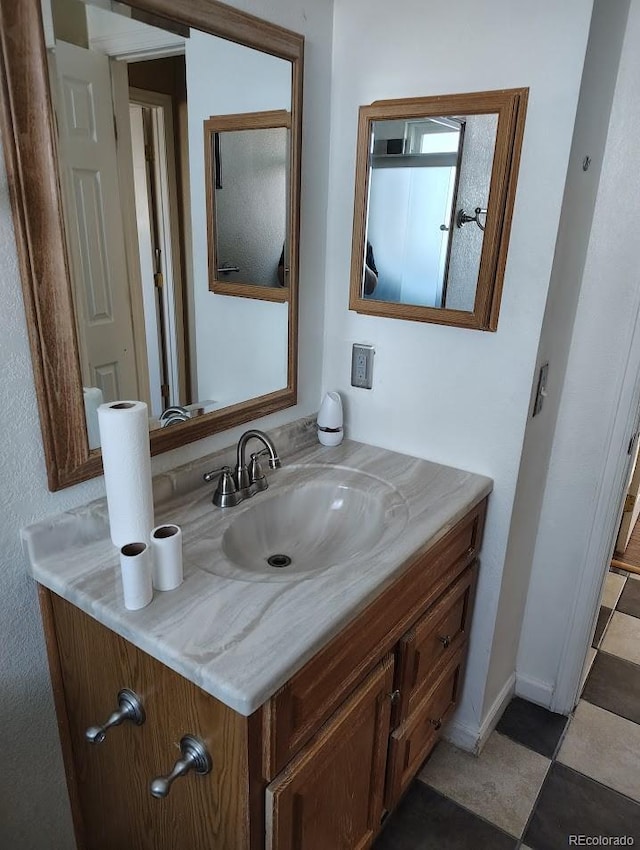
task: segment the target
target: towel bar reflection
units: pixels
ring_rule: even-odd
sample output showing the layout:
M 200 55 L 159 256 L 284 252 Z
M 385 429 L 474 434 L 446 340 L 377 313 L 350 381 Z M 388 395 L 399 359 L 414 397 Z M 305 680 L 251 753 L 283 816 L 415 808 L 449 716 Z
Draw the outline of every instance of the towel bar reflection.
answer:
M 487 209 L 485 208 L 477 207 L 473 216 L 466 214 L 463 208 L 460 208 L 456 217 L 456 224 L 459 229 L 466 224 L 474 221 L 481 230 L 484 231 L 486 226 L 486 219 Z M 483 225 L 478 217 L 482 215 L 485 216 L 485 222 Z

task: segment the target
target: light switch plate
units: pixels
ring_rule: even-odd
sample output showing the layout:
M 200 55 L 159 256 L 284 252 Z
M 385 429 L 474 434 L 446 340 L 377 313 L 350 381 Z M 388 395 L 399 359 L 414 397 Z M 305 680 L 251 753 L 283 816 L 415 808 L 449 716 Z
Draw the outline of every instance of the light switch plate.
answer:
M 370 389 L 372 388 L 373 369 L 373 361 L 375 350 L 372 345 L 364 344 L 353 344 L 352 351 L 351 376 L 351 385 L 355 387 Z

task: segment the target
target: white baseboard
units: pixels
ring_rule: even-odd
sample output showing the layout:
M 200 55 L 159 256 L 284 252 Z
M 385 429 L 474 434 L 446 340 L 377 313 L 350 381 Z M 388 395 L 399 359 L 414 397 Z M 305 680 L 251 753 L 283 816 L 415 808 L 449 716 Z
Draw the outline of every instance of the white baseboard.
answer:
M 551 704 L 554 690 L 554 684 L 536 679 L 517 672 L 515 682 L 515 691 L 516 695 L 536 704 L 549 708 Z
M 499 693 L 479 726 L 473 726 L 456 721 L 455 717 L 446 727 L 443 737 L 456 746 L 475 755 L 479 755 L 498 722 L 514 693 L 516 678 L 514 673 L 509 678 Z

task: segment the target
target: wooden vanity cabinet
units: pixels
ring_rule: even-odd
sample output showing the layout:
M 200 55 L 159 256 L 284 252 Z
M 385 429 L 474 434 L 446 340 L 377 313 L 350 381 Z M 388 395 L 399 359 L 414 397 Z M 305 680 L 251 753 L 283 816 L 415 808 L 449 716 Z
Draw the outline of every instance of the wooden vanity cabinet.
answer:
M 244 718 L 63 599 L 43 588 L 40 592 L 53 686 L 79 850 L 183 850 L 363 850 L 372 844 L 386 812 L 393 808 L 439 738 L 441 728 L 454 709 L 462 677 L 486 505 L 485 501 L 473 509 L 435 545 L 415 554 L 404 571 L 254 714 Z M 214 765 L 205 777 L 189 774 L 175 781 L 166 799 L 154 799 L 149 792 L 149 780 L 169 772 L 179 755 L 178 742 L 187 733 L 205 742 Z M 143 702 L 147 720 L 139 727 L 127 721 L 108 731 L 105 742 L 91 745 L 85 738 L 86 727 L 105 721 L 116 706 L 116 696 L 123 686 L 136 692 Z
M 233 850 L 251 847 L 247 811 L 249 776 L 250 722 L 60 597 L 43 590 L 42 604 L 54 682 L 54 692 L 78 846 L 92 850 L 195 850 L 202 848 Z M 176 779 L 166 799 L 154 799 L 149 792 L 150 779 L 167 774 L 181 754 L 177 745 L 184 734 L 193 733 L 205 742 L 214 764 L 210 775 Z M 124 686 L 135 692 L 142 702 L 147 719 L 140 727 L 126 721 L 107 731 L 104 742 L 91 744 L 84 738 L 87 727 L 103 723 L 117 707 L 117 694 Z M 55 629 L 55 648 L 50 644 Z

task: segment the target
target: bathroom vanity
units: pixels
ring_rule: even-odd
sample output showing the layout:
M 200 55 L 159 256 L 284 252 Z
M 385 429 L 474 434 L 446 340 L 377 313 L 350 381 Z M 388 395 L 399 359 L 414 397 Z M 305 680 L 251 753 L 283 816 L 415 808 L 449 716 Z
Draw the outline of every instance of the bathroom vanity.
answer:
M 23 531 L 33 577 L 38 581 L 68 782 L 80 848 L 214 848 L 218 850 L 349 850 L 368 847 L 436 742 L 456 703 L 462 681 L 489 481 L 484 477 L 348 441 L 336 448 L 307 447 L 283 458 L 283 469 L 269 473 L 269 490 L 235 508 L 221 510 L 210 505 L 211 487 L 180 492 L 196 479 L 195 469 L 155 485 L 166 492 L 155 513 L 182 525 L 185 541 L 185 581 L 178 590 L 157 595 L 146 609 L 128 613 L 122 606 L 115 549 L 110 544 L 104 504 L 100 502 Z M 343 510 L 357 537 L 359 527 L 382 526 L 332 566 L 307 569 L 295 559 L 289 576 L 251 568 L 231 545 L 233 523 L 285 522 L 275 505 L 295 513 L 292 492 L 305 511 Z M 207 747 L 213 766 L 205 776 L 191 770 L 172 782 L 163 800 L 150 795 L 150 780 L 168 774 L 181 754 L 178 745 L 184 735 L 193 735 Z M 146 715 L 141 726 L 127 720 L 108 730 L 102 743 L 89 743 L 85 730 L 110 716 L 124 687 L 138 695 Z M 321 534 L 322 526 L 309 514 L 308 529 L 293 515 L 300 536 Z M 327 538 L 339 541 L 339 528 L 328 525 Z

